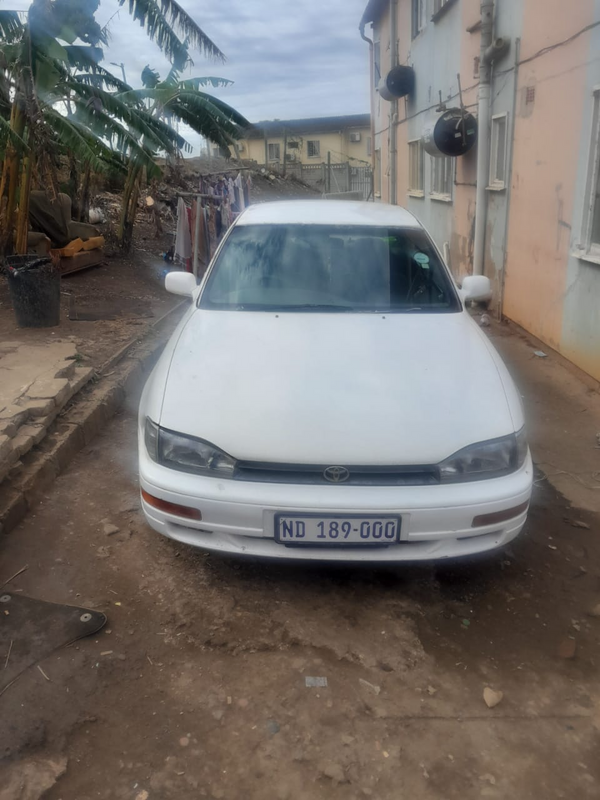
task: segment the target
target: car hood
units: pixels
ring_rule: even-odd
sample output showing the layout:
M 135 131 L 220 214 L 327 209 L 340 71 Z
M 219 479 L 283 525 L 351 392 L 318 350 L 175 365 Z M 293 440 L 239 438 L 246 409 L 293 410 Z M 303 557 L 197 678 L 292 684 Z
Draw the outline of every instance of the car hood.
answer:
M 510 380 L 486 338 L 466 313 L 409 314 L 283 313 L 197 310 L 191 314 L 174 348 L 165 386 L 159 424 L 163 427 L 207 440 L 237 459 L 284 463 L 360 465 L 409 465 L 437 463 L 468 444 L 505 435 L 516 429 L 505 389 Z

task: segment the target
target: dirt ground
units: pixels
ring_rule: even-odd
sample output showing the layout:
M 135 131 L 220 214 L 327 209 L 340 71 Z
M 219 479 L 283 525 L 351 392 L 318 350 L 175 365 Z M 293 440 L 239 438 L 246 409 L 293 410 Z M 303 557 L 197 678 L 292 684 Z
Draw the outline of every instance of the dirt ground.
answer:
M 540 475 L 526 532 L 506 552 L 479 563 L 390 569 L 320 568 L 232 561 L 196 552 L 161 538 L 146 526 L 138 509 L 135 445 L 135 395 L 126 410 L 71 463 L 33 514 L 3 541 L 0 583 L 24 565 L 29 567 L 4 590 L 104 610 L 109 620 L 103 632 L 54 653 L 41 663 L 45 674 L 33 667 L 0 697 L 0 784 L 29 757 L 67 758 L 66 772 L 44 797 L 54 800 L 199 798 L 309 800 L 361 797 L 434 800 L 598 798 L 600 619 L 588 614 L 600 599 L 600 548 L 597 515 L 571 507 Z M 485 686 L 504 693 L 502 701 L 490 710 L 482 700 Z M 306 687 L 308 677 L 327 678 L 327 687 Z M 119 531 L 107 537 L 102 521 L 108 519 Z
M 61 279 L 61 322 L 58 327 L 44 329 L 18 328 L 12 310 L 7 281 L 3 275 L 0 280 L 0 341 L 18 341 L 28 345 L 62 339 L 74 341 L 86 364 L 98 368 L 118 349 L 131 340 L 144 335 L 153 323 L 177 304 L 179 299 L 164 292 L 164 272 L 166 265 L 161 256 L 164 242 L 155 240 L 149 226 L 142 224 L 137 234 L 135 254 L 130 257 L 123 257 L 110 253 L 102 265 L 65 276 Z M 70 313 L 88 319 L 70 319 Z
M 101 207 L 107 215 L 107 221 L 98 227 L 108 242 L 105 248 L 106 258 L 102 265 L 64 276 L 61 282 L 61 324 L 55 329 L 26 329 L 17 327 L 13 312 L 6 278 L 0 274 L 0 341 L 17 341 L 28 344 L 67 339 L 75 342 L 87 365 L 99 368 L 118 350 L 129 342 L 145 335 L 155 322 L 182 300 L 164 292 L 164 277 L 169 266 L 161 257 L 174 242 L 175 217 L 167 205 L 163 204 L 162 218 L 163 232 L 157 239 L 155 225 L 143 208 L 146 194 L 152 194 L 151 187 L 143 191 L 134 234 L 134 245 L 129 255 L 123 256 L 116 245 L 116 231 L 121 197 L 105 192 L 92 199 L 91 205 Z M 169 204 L 176 208 L 177 190 L 193 190 L 199 173 L 232 168 L 224 159 L 186 159 L 171 177 L 179 183 L 169 182 L 169 174 L 158 188 L 160 197 L 169 199 Z M 313 190 L 296 180 L 288 180 L 272 173 L 263 174 L 258 169 L 253 171 L 253 202 L 257 203 L 275 200 L 317 196 Z

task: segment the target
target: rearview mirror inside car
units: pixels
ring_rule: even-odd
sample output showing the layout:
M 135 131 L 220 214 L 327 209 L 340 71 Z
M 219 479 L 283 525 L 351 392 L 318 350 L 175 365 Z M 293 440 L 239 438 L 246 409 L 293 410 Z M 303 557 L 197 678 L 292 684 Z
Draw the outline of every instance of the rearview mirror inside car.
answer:
M 481 302 L 490 299 L 492 295 L 492 286 L 489 278 L 481 275 L 473 275 L 463 277 L 461 291 L 462 296 L 465 301 Z
M 186 272 L 171 272 L 166 275 L 165 286 L 168 292 L 190 298 L 197 287 L 197 283 L 193 274 Z

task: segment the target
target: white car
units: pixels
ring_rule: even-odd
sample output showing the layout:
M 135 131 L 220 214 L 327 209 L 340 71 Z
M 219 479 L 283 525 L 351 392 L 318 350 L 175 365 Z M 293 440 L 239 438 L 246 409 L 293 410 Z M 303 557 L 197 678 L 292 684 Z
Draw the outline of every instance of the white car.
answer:
M 521 398 L 499 355 L 464 308 L 465 299 L 480 300 L 490 295 L 490 280 L 481 276 L 466 277 L 459 291 L 435 246 L 419 222 L 404 209 L 383 204 L 314 200 L 270 203 L 249 207 L 228 231 L 199 287 L 190 273 L 169 273 L 166 288 L 193 301 L 148 380 L 140 403 L 139 455 L 142 508 L 153 529 L 180 542 L 223 553 L 295 560 L 401 562 L 468 556 L 501 547 L 516 537 L 525 523 L 532 487 L 532 462 L 526 442 Z

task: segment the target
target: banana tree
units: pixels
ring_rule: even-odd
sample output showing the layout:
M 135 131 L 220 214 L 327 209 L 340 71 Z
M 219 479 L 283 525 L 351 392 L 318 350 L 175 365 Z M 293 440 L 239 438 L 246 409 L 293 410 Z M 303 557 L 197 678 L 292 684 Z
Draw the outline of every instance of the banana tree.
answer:
M 116 94 L 130 89 L 100 66 L 101 50 L 98 46 L 107 42 L 107 34 L 93 19 L 100 0 L 33 0 L 26 15 L 0 10 L 0 155 L 3 167 L 0 182 L 0 201 L 3 205 L 0 220 L 0 247 L 4 253 L 11 248 L 17 205 L 19 212 L 16 224 L 18 251 L 26 250 L 29 190 L 33 173 L 44 174 L 44 181 L 52 189 L 56 184 L 52 160 L 57 153 L 71 152 L 89 170 L 125 168 L 130 161 L 150 176 L 160 174 L 153 157 L 157 151 L 175 153 L 185 146 L 185 142 L 168 124 L 156 118 L 143 107 L 121 102 Z M 118 0 L 172 61 L 182 63 L 190 58 L 180 36 L 205 55 L 223 60 L 223 54 L 188 14 L 174 0 Z M 85 46 L 72 44 L 79 39 Z
M 200 90 L 201 86 L 227 86 L 232 81 L 215 77 L 198 77 L 179 81 L 179 69 L 174 65 L 165 81 L 161 83 L 158 73 L 147 66 L 142 73 L 143 89 L 133 90 L 118 94 L 119 100 L 139 109 L 145 103 L 150 103 L 150 113 L 155 120 L 162 120 L 169 125 L 176 121 L 182 122 L 194 131 L 218 145 L 226 148 L 240 138 L 243 129 L 250 124 L 239 112 L 219 99 Z M 131 161 L 123 201 L 118 235 L 121 246 L 126 250 L 130 247 L 141 183 L 143 168 L 142 164 Z M 186 149 L 190 149 L 186 142 Z

